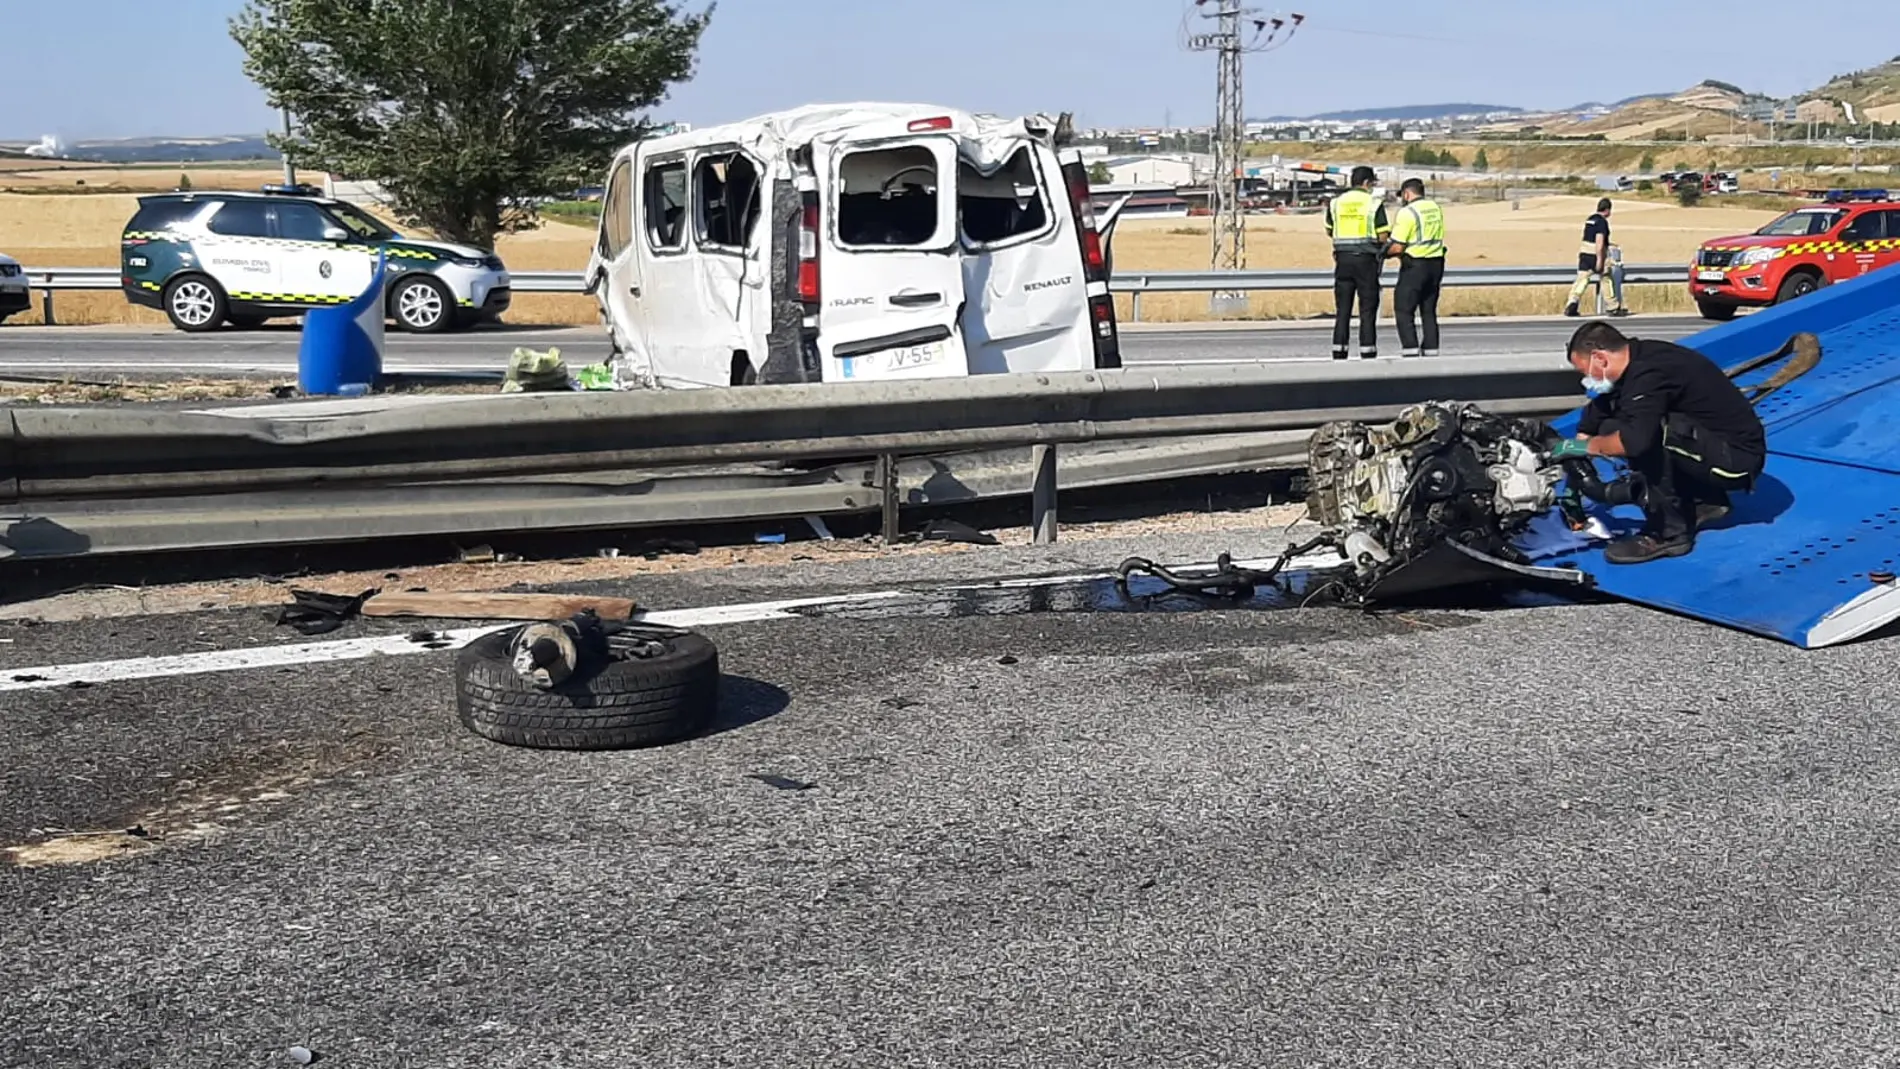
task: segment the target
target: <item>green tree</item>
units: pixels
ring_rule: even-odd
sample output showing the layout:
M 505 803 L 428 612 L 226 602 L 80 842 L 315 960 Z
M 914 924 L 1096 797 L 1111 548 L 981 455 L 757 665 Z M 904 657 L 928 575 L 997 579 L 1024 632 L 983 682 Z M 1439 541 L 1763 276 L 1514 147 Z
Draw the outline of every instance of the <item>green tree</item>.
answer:
M 191 190 L 193 187 L 191 179 L 187 172 L 181 172 L 176 188 L 182 191 L 187 190 Z
M 1639 162 L 1638 167 L 1638 171 L 1644 173 L 1652 172 L 1655 168 L 1656 162 L 1654 153 L 1646 151 Z
M 1490 164 L 1486 148 L 1480 147 L 1473 161 L 1473 169 L 1480 172 L 1488 171 Z
M 536 200 L 597 179 L 616 149 L 649 129 L 642 113 L 659 103 L 671 84 L 692 77 L 699 40 L 713 9 L 687 16 L 664 0 L 249 0 L 229 28 L 245 54 L 244 69 L 274 107 L 288 107 L 298 127 L 293 136 L 272 135 L 271 142 L 303 165 L 382 185 L 400 217 L 450 240 L 488 248 L 497 234 L 534 225 Z
M 1701 188 L 1699 184 L 1691 182 L 1680 185 L 1677 190 L 1677 198 L 1682 207 L 1694 207 L 1698 205 L 1701 199 Z
M 1088 179 L 1091 184 L 1098 185 L 1112 184 L 1113 179 L 1106 162 L 1097 161 L 1091 165 L 1088 171 Z

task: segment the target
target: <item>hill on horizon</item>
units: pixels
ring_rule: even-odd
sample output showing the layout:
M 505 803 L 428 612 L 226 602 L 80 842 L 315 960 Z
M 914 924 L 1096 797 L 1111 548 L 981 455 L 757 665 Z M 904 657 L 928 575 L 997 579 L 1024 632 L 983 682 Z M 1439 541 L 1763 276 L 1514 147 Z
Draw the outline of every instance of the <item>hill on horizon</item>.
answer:
M 1399 120 L 1433 119 L 1469 115 L 1520 113 L 1523 109 L 1509 106 L 1477 103 L 1441 103 L 1341 110 L 1301 116 L 1276 116 L 1265 119 L 1251 119 L 1250 122 L 1293 122 L 1308 121 L 1341 122 L 1369 121 L 1382 119 Z

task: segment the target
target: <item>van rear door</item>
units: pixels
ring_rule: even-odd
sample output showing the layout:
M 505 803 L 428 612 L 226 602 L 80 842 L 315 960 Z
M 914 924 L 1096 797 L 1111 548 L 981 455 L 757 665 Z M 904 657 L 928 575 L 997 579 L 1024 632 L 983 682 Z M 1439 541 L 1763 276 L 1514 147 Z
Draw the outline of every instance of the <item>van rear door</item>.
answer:
M 818 343 L 824 381 L 961 376 L 970 373 L 960 324 L 963 284 L 956 220 L 956 146 L 949 137 L 925 135 L 911 138 L 835 141 L 826 146 L 826 176 L 820 183 L 826 241 L 818 262 L 821 280 Z
M 1056 154 L 1027 139 L 1008 150 L 997 167 L 983 168 L 967 159 L 960 162 L 956 190 L 965 255 L 963 270 L 967 303 L 962 317 L 972 373 L 1075 371 L 1096 367 L 1087 277 L 1076 215 L 1070 210 Z

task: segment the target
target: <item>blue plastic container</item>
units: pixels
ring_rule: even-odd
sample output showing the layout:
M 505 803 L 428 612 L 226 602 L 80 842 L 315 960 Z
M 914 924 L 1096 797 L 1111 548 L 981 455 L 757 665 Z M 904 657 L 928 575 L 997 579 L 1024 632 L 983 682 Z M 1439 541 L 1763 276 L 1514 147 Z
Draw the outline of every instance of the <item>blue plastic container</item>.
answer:
M 371 281 L 361 294 L 345 305 L 312 309 L 305 314 L 298 359 L 298 389 L 305 395 L 361 394 L 372 389 L 382 376 L 385 314 L 383 288 L 386 269 L 386 255 L 380 253 Z

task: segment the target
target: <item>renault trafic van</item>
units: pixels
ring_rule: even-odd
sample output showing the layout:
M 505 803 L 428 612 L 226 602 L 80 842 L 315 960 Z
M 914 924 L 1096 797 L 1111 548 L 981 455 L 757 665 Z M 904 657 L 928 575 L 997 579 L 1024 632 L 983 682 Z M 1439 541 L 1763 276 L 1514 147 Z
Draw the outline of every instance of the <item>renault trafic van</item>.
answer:
M 899 379 L 1120 367 L 1118 335 L 1103 249 L 1114 208 L 1099 231 L 1080 154 L 1055 147 L 1055 123 L 1039 117 L 1009 120 L 923 105 L 864 103 L 814 106 L 637 142 L 618 151 L 607 173 L 598 238 L 586 272 L 621 367 L 643 384 L 672 388 Z

